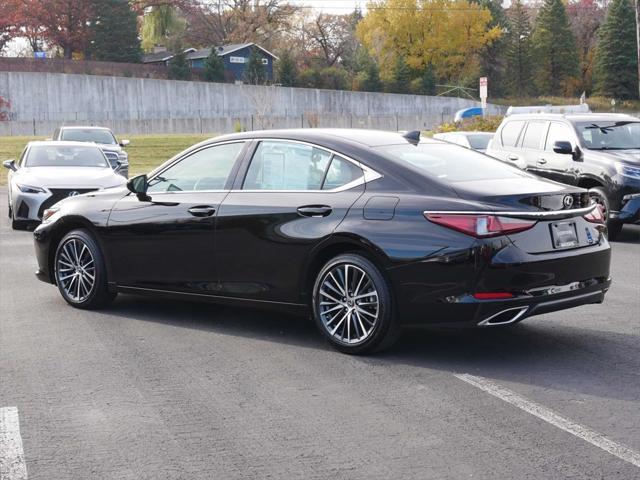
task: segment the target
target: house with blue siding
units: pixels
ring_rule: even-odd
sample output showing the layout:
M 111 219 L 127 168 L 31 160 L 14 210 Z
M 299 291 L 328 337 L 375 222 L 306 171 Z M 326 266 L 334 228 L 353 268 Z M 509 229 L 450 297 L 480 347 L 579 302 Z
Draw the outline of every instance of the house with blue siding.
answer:
M 226 78 L 230 81 L 242 81 L 248 60 L 252 50 L 257 49 L 261 56 L 265 70 L 267 82 L 273 81 L 274 65 L 274 61 L 278 59 L 275 55 L 262 47 L 254 43 L 245 43 L 241 44 L 234 44 L 197 50 L 193 48 L 189 48 L 183 51 L 193 70 L 203 69 L 206 58 L 210 55 L 212 48 L 215 48 L 218 56 L 222 58 L 224 65 Z M 143 63 L 154 64 L 167 64 L 174 55 L 166 51 L 160 51 L 143 56 Z

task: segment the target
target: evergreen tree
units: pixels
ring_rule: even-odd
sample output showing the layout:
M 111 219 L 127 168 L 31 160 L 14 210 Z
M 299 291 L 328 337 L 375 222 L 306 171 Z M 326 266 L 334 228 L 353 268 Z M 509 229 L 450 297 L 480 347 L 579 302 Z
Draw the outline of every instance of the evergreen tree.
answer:
M 599 30 L 595 64 L 596 89 L 600 94 L 621 99 L 638 98 L 638 83 L 636 35 L 634 18 L 635 12 L 630 0 L 613 0 L 610 4 L 605 20 Z
M 561 95 L 565 93 L 573 93 L 566 90 L 570 88 L 570 81 L 578 75 L 578 54 L 574 37 L 569 25 L 566 9 L 562 0 L 544 0 L 543 4 L 539 11 L 532 37 L 532 42 L 536 53 L 537 76 L 540 92 L 544 94 Z
M 141 48 L 137 30 L 137 16 L 131 9 L 128 0 L 94 0 L 95 19 L 92 25 L 92 40 L 89 52 L 93 59 L 104 61 L 137 63 L 141 61 Z
M 278 78 L 279 83 L 284 86 L 291 87 L 296 84 L 297 70 L 296 66 L 295 61 L 292 55 L 287 51 L 282 54 L 279 59 L 277 68 Z
M 421 79 L 421 90 L 422 94 L 427 95 L 436 95 L 436 82 L 435 69 L 431 63 L 426 66 Z
M 212 47 L 210 53 L 204 62 L 203 75 L 205 80 L 212 82 L 223 82 L 225 79 L 225 72 L 224 63 L 222 59 L 218 55 L 216 47 Z
M 262 57 L 257 48 L 252 48 L 250 55 L 245 68 L 244 79 L 247 83 L 256 85 L 265 83 L 266 79 L 266 75 L 265 68 L 262 62 Z
M 394 68 L 391 88 L 393 93 L 408 93 L 411 79 L 411 72 L 403 56 L 398 56 Z
M 170 79 L 181 80 L 191 80 L 191 69 L 185 54 L 182 49 L 178 49 L 176 54 L 170 59 L 168 67 L 168 75 Z
M 378 92 L 382 91 L 383 86 L 381 81 L 380 76 L 379 70 L 377 65 L 372 58 L 366 67 L 364 76 L 361 87 L 362 91 L 374 92 Z
M 484 46 L 479 55 L 480 61 L 480 75 L 488 77 L 489 81 L 490 97 L 500 97 L 505 94 L 506 62 L 507 64 L 506 54 L 508 43 L 508 35 L 509 23 L 502 6 L 503 0 L 471 0 L 488 10 L 491 14 L 492 19 L 487 26 L 491 28 L 497 27 L 502 31 L 502 35 L 498 38 Z
M 528 95 L 533 93 L 533 55 L 531 41 L 531 29 L 528 12 L 521 0 L 517 0 L 512 7 L 512 12 L 509 21 L 509 33 L 507 39 L 506 58 L 509 75 L 506 79 L 506 85 L 508 93 L 513 96 L 519 97 Z

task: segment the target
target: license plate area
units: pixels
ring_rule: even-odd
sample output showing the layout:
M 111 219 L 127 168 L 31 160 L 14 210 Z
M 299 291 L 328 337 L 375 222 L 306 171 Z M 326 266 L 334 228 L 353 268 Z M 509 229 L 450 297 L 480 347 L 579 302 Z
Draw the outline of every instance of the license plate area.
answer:
M 556 249 L 563 249 L 577 247 L 579 244 L 577 233 L 576 224 L 575 222 L 555 222 L 550 225 L 553 247 Z

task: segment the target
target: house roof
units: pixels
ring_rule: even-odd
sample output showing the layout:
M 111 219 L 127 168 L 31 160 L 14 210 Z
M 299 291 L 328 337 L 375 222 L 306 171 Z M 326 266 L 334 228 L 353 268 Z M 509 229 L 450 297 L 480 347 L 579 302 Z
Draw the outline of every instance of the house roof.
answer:
M 254 46 L 261 50 L 268 55 L 273 58 L 278 59 L 275 55 L 262 47 L 254 43 L 243 43 L 241 44 L 232 44 L 216 47 L 217 49 L 218 56 L 225 56 L 247 47 Z M 187 55 L 187 58 L 192 60 L 197 59 L 205 58 L 209 56 L 211 52 L 211 48 L 203 48 L 205 49 L 195 50 Z
M 172 58 L 175 55 L 169 51 L 164 51 L 162 52 L 146 54 L 142 56 L 142 63 L 153 63 L 164 62 Z M 197 50 L 194 48 L 188 48 L 183 51 L 188 55 Z

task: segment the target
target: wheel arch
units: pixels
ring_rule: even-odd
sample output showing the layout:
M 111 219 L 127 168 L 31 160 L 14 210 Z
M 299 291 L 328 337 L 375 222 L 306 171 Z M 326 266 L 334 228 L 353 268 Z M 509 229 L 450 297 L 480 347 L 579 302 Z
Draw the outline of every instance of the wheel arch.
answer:
M 84 229 L 89 231 L 102 250 L 104 257 L 104 247 L 92 222 L 84 217 L 75 215 L 77 216 L 68 216 L 60 219 L 50 233 L 48 258 L 47 264 L 50 274 L 51 282 L 55 284 L 54 262 L 57 249 L 62 239 L 70 232 L 77 229 Z M 109 279 L 110 267 L 105 255 L 105 261 L 107 269 L 107 276 Z
M 359 254 L 371 261 L 379 270 L 389 283 L 389 279 L 386 273 L 386 269 L 389 264 L 389 259 L 382 251 L 363 238 L 355 236 L 334 235 L 321 244 L 312 251 L 301 273 L 300 284 L 304 286 L 301 296 L 302 301 L 306 304 L 310 305 L 313 288 L 317 275 L 325 264 L 332 258 L 342 254 L 350 253 Z

